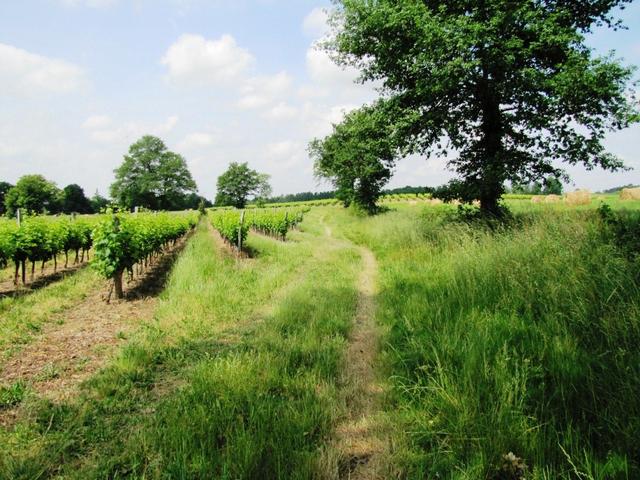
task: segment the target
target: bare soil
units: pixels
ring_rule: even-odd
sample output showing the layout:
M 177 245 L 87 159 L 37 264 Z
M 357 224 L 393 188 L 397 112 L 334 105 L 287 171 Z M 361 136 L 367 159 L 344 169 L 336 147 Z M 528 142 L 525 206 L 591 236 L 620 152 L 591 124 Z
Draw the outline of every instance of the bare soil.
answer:
M 84 262 L 73 263 L 73 254 L 69 259 L 68 267 L 64 268 L 64 257 L 58 258 L 57 269 L 54 269 L 54 262 L 50 261 L 46 263 L 43 270 L 40 263 L 36 264 L 34 273 L 35 273 L 33 280 L 31 278 L 31 264 L 27 262 L 26 286 L 21 283 L 14 285 L 14 267 L 11 265 L 0 271 L 0 298 L 8 296 L 21 295 L 43 288 L 50 284 L 61 280 L 67 276 L 88 265 L 85 258 Z
M 157 296 L 162 290 L 175 260 L 186 244 L 187 238 L 183 238 L 169 251 L 157 260 L 142 273 L 125 286 L 125 300 L 105 302 L 105 293 L 109 288 L 109 282 L 105 280 L 102 288 L 92 292 L 79 304 L 55 318 L 44 327 L 40 335 L 22 350 L 7 359 L 0 367 L 0 384 L 9 385 L 19 381 L 26 383 L 32 391 L 42 397 L 54 400 L 62 400 L 73 394 L 80 383 L 102 367 L 107 360 L 126 339 L 128 333 L 134 330 L 140 323 L 151 319 L 157 302 Z M 0 425 L 10 425 L 20 415 L 20 407 L 0 412 Z

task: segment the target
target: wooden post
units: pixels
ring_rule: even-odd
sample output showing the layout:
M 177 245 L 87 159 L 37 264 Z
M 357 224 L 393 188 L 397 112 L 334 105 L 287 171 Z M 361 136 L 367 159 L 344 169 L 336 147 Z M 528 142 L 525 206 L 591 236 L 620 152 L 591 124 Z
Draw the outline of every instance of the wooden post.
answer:
M 238 233 L 238 250 L 241 251 L 242 249 L 242 232 L 244 221 L 245 212 L 244 209 L 241 213 L 239 226 Z

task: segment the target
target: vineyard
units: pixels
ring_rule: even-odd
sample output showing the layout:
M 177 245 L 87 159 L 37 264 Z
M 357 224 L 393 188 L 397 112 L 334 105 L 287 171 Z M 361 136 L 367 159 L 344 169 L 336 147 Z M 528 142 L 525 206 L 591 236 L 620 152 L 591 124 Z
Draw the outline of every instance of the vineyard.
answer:
M 454 206 L 415 205 L 409 196 L 382 215 L 362 218 L 341 207 L 231 210 L 211 209 L 203 223 L 196 212 L 115 214 L 87 217 L 28 217 L 20 224 L 3 220 L 0 240 L 5 263 L 15 262 L 18 240 L 32 238 L 28 262 L 68 254 L 69 262 L 90 252 L 93 266 L 28 296 L 4 299 L 3 337 L 33 344 L 11 350 L 0 374 L 0 479 L 162 477 L 166 473 L 185 478 L 299 478 L 323 478 L 323 472 L 366 467 L 352 458 L 375 458 L 380 478 L 431 478 L 447 478 L 453 465 L 469 478 L 519 478 L 500 475 L 508 468 L 529 472 L 525 478 L 571 478 L 574 467 L 586 479 L 636 479 L 640 464 L 636 449 L 638 391 L 638 323 L 637 238 L 640 231 L 640 201 L 614 204 L 610 210 L 538 205 L 525 198 L 509 198 L 519 227 L 499 230 L 450 220 Z M 105 288 L 104 278 L 118 291 L 124 278 L 174 254 L 182 244 L 162 293 L 153 302 L 129 299 L 106 306 L 94 290 Z M 104 370 L 89 370 L 89 382 L 74 385 L 78 396 L 42 402 L 54 384 L 68 385 L 83 366 L 83 358 L 102 358 Z M 51 366 L 40 356 L 48 337 L 68 328 L 65 351 L 50 346 L 58 363 Z M 38 368 L 28 364 L 22 377 L 8 376 L 20 358 L 35 356 Z M 214 230 L 228 243 L 251 253 L 251 259 L 229 255 Z M 47 326 L 36 343 L 23 319 Z M 116 336 L 120 346 L 112 358 L 102 353 Z M 74 359 L 76 346 L 84 344 L 82 358 Z M 584 417 L 590 411 L 600 411 L 599 417 Z M 120 333 L 126 323 L 133 334 Z
M 125 271 L 133 275 L 134 266 L 146 267 L 153 257 L 158 255 L 196 226 L 198 219 L 198 214 L 194 213 L 178 214 L 169 214 L 140 213 L 136 214 L 118 214 L 109 216 L 96 224 L 92 234 L 95 251 L 93 265 L 103 277 L 112 279 L 116 298 L 123 298 L 122 276 Z
M 227 209 L 214 209 L 209 214 L 211 223 L 225 241 L 231 245 L 241 249 L 246 240 L 250 230 L 277 238 L 284 241 L 289 231 L 297 227 L 304 217 L 305 213 L 309 211 L 309 207 L 297 207 L 299 208 L 285 210 L 272 208 L 254 209 L 243 211 Z
M 42 270 L 47 262 L 53 261 L 55 270 L 58 266 L 58 256 L 64 254 L 64 267 L 68 267 L 69 253 L 75 253 L 74 263 L 82 262 L 88 257 L 88 253 L 92 246 L 92 229 L 99 220 L 98 216 L 87 216 L 79 218 L 67 217 L 27 217 L 22 219 L 19 226 L 14 220 L 0 219 L 0 266 L 4 267 L 12 261 L 15 266 L 14 282 L 17 286 L 20 279 L 25 285 L 28 262 L 31 267 L 31 279 L 33 279 L 36 263 L 40 262 Z

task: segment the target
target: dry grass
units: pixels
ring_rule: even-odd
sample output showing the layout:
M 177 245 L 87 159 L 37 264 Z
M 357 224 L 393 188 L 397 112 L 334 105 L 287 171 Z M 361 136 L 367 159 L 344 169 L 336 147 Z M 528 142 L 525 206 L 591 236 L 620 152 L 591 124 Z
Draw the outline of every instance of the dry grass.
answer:
M 623 200 L 640 200 L 640 187 L 636 187 L 634 188 L 623 188 L 620 193 L 620 199 Z
M 565 199 L 565 203 L 570 206 L 590 205 L 591 201 L 591 192 L 587 190 L 577 190 L 574 192 L 570 192 L 566 194 Z

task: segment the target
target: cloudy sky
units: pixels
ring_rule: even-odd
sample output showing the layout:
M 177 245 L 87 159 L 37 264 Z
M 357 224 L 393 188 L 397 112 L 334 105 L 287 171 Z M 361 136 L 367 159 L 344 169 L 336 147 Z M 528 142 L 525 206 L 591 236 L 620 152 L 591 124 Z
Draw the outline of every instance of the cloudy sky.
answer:
M 106 194 L 116 168 L 132 142 L 147 133 L 163 137 L 169 148 L 184 155 L 203 195 L 213 198 L 216 179 L 231 161 L 248 161 L 253 168 L 271 174 L 275 194 L 327 189 L 315 180 L 305 146 L 313 137 L 325 135 L 346 111 L 374 98 L 372 87 L 353 84 L 356 72 L 339 70 L 313 43 L 326 32 L 324 9 L 331 4 L 325 0 L 0 0 L 0 179 L 14 183 L 22 174 L 41 173 L 61 186 L 78 182 L 90 195 L 97 190 Z M 576 185 L 597 190 L 625 183 L 640 183 L 640 125 L 607 138 L 609 148 L 636 170 L 617 174 L 572 169 Z M 601 54 L 613 49 L 626 63 L 640 65 L 640 28 L 640 2 L 633 3 L 622 15 L 631 30 L 618 32 L 598 31 L 588 40 Z M 442 184 L 451 177 L 441 160 L 414 158 L 400 161 L 391 186 Z

